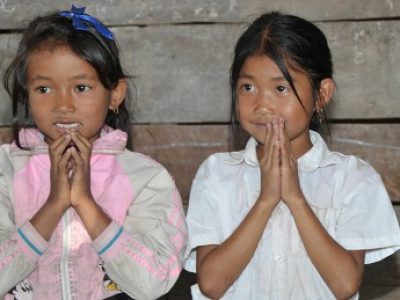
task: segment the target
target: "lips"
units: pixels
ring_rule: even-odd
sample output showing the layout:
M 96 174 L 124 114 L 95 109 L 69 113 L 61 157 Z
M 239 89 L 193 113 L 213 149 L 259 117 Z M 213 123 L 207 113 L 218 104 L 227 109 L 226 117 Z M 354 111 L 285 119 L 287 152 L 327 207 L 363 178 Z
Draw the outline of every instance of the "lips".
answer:
M 79 128 L 82 125 L 79 123 L 55 123 L 54 126 L 59 129 L 65 131 L 75 130 Z
M 251 121 L 252 124 L 258 127 L 266 127 L 268 123 L 272 125 L 273 121 L 277 121 L 280 119 L 276 118 L 271 118 L 273 119 L 258 119 Z

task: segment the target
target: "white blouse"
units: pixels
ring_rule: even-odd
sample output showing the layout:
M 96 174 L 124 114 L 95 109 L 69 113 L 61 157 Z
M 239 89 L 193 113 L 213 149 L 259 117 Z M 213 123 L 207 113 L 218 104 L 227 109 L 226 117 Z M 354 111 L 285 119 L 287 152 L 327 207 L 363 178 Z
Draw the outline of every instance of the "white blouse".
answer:
M 298 159 L 298 166 L 301 188 L 310 206 L 326 230 L 340 245 L 349 250 L 366 250 L 365 263 L 373 263 L 390 255 L 400 248 L 400 229 L 391 202 L 379 175 L 368 163 L 356 157 L 329 151 L 324 141 L 318 133 L 310 131 L 313 146 L 308 152 Z M 185 269 L 192 272 L 196 272 L 196 248 L 203 245 L 220 244 L 230 236 L 243 220 L 258 197 L 260 190 L 260 172 L 256 152 L 257 140 L 250 138 L 245 149 L 239 152 L 212 154 L 200 167 L 192 185 L 187 220 L 189 236 Z M 307 254 L 290 211 L 284 203 L 280 202 L 272 213 L 256 251 L 253 257 L 238 279 L 228 290 L 222 299 L 270 299 L 307 299 L 336 299 L 319 274 Z M 195 284 L 192 288 L 193 299 L 206 299 Z M 357 294 L 353 299 L 359 299 Z

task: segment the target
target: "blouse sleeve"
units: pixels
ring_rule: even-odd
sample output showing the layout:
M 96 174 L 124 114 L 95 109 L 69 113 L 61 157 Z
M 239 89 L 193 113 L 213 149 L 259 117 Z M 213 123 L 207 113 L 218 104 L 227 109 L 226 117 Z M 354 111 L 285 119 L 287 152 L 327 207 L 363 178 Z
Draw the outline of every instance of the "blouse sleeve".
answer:
M 353 174 L 350 172 L 347 180 L 342 192 L 344 199 L 340 208 L 340 213 L 336 227 L 336 240 L 345 248 L 349 250 L 366 250 L 365 263 L 372 263 L 380 260 L 392 254 L 400 248 L 400 233 L 399 224 L 394 211 L 391 201 L 380 177 L 372 167 L 361 161 L 361 165 L 356 169 L 363 170 L 361 175 L 360 172 Z
M 190 195 L 189 206 L 187 216 L 188 233 L 189 233 L 186 255 L 187 259 L 185 263 L 185 269 L 192 272 L 196 272 L 196 249 L 198 246 L 209 245 L 217 245 L 221 243 L 223 239 L 222 229 L 221 226 L 217 198 L 217 190 L 214 186 L 217 184 L 212 171 L 215 167 L 213 161 L 213 157 L 211 157 L 202 164 L 199 169 L 192 184 Z
M 160 166 L 154 168 L 159 171 L 147 178 L 137 179 L 147 181 L 137 192 L 134 200 L 129 208 L 125 221 L 122 227 L 114 221 L 106 229 L 92 244 L 102 258 L 106 272 L 109 276 L 122 290 L 135 299 L 154 299 L 168 292 L 177 280 L 183 265 L 183 254 L 186 244 L 187 230 L 180 196 L 171 177 L 165 169 Z
M 15 224 L 14 213 L 12 202 L 12 168 L 9 162 L 7 152 L 3 146 L 0 150 L 0 160 L 2 163 L 0 167 L 0 298 L 5 295 L 8 291 L 30 274 L 36 266 L 38 260 L 47 247 L 47 243 L 39 234 L 29 222 L 17 228 Z

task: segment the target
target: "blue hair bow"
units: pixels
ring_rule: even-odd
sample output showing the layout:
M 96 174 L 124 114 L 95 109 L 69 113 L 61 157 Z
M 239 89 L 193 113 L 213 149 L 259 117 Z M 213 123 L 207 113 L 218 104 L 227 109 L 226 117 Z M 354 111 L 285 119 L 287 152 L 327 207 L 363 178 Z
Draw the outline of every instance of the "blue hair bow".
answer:
M 99 33 L 104 37 L 109 39 L 112 40 L 114 39 L 113 33 L 107 28 L 100 23 L 96 18 L 84 13 L 86 7 L 83 7 L 79 8 L 72 5 L 71 11 L 63 11 L 58 14 L 61 16 L 66 17 L 70 17 L 72 20 L 72 24 L 75 29 L 80 30 L 89 31 L 89 29 L 82 21 L 86 22 L 92 25 L 96 30 Z

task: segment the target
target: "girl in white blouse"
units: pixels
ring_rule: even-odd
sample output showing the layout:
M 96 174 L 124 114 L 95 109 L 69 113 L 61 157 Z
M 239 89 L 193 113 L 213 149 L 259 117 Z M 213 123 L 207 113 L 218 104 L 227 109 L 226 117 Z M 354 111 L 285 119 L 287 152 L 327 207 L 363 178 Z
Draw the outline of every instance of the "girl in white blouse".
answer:
M 400 229 L 389 198 L 380 177 L 370 165 L 359 158 L 330 151 L 319 134 L 309 129 L 323 117 L 326 104 L 331 100 L 335 87 L 331 54 L 325 36 L 315 25 L 298 17 L 274 12 L 263 15 L 254 21 L 237 41 L 231 71 L 232 107 L 233 122 L 237 120 L 250 137 L 245 149 L 239 152 L 213 154 L 201 165 L 193 182 L 187 219 L 189 230 L 189 243 L 186 269 L 197 272 L 198 284 L 192 287 L 193 299 L 353 299 L 357 299 L 363 272 L 363 265 L 383 259 L 400 248 Z

